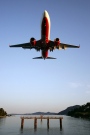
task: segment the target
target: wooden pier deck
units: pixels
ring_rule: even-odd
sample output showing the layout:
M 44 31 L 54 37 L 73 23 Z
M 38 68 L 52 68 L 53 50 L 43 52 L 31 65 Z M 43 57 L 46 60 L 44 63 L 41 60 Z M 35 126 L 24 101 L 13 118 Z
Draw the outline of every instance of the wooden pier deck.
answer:
M 38 128 L 37 127 L 37 119 L 41 119 L 42 122 L 42 119 L 47 119 L 47 127 L 49 130 L 49 120 L 52 119 L 59 119 L 60 121 L 60 129 L 62 129 L 62 121 L 63 117 L 50 117 L 41 116 L 37 117 L 20 117 L 21 119 L 21 129 L 23 129 L 24 123 L 24 119 L 34 119 L 34 129 Z

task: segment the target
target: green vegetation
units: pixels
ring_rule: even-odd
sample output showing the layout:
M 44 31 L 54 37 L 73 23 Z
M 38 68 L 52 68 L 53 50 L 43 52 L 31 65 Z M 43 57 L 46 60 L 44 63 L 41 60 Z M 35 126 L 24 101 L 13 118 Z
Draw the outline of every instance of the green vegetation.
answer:
M 7 112 L 3 110 L 5 109 L 1 108 L 0 109 L 0 116 L 6 116 L 7 114 Z
M 90 118 L 90 102 L 89 102 L 85 105 L 83 105 L 78 108 L 73 109 L 73 110 L 68 112 L 68 116 L 76 117 L 79 118 L 77 117 L 86 118 Z

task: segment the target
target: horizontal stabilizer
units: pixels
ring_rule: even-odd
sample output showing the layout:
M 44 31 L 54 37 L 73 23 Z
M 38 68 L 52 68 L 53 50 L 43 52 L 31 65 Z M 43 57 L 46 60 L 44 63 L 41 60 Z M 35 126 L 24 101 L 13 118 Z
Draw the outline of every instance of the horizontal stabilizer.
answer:
M 36 57 L 32 59 L 55 59 L 57 58 L 49 57 L 45 58 L 41 57 Z
M 41 57 L 34 57 L 36 58 L 32 58 L 35 59 L 44 59 Z
M 48 59 L 55 59 L 57 58 L 50 57 L 45 58 Z

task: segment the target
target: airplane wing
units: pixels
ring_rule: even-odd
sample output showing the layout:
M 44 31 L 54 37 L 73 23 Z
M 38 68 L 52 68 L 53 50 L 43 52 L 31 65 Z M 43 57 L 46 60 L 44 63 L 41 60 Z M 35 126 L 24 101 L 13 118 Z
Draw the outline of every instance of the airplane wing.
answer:
M 25 48 L 30 47 L 30 43 L 24 43 L 22 44 L 11 45 L 8 47 L 20 47 Z
M 60 43 L 57 48 L 54 42 L 55 41 L 50 41 L 49 46 L 49 48 L 54 48 L 54 47 L 58 49 L 61 48 L 60 49 L 73 48 L 80 48 L 80 46 L 72 45 L 70 44 Z M 59 47 L 60 48 L 58 48 L 58 47 Z
M 13 45 L 8 46 L 10 47 L 22 47 L 24 49 L 33 49 L 33 48 L 38 50 L 39 48 L 40 50 L 40 40 L 38 40 L 37 42 L 36 40 L 36 45 L 34 46 L 29 43 L 31 42 L 19 44 Z
M 69 44 L 60 43 L 60 45 L 63 49 L 65 47 L 68 48 L 80 48 L 80 46 L 73 45 Z

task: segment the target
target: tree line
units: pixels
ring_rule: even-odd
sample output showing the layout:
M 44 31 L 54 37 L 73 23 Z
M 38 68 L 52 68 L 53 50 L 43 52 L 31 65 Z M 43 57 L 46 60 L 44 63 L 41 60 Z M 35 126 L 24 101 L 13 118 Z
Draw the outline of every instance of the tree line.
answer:
M 7 114 L 7 112 L 2 108 L 0 108 L 0 116 L 6 116 Z
M 90 118 L 90 102 L 88 103 L 85 105 L 85 104 L 77 108 L 73 109 L 73 110 L 68 112 L 68 115 L 74 117 L 88 118 Z

